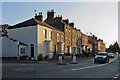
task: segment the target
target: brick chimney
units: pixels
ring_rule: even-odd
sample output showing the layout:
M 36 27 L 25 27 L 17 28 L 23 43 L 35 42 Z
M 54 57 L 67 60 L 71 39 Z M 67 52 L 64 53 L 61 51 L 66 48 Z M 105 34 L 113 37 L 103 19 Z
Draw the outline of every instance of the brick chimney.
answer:
M 77 30 L 82 31 L 80 29 Z
M 95 35 L 91 36 L 94 38 L 95 38 Z
M 97 40 L 97 37 L 95 37 L 95 40 Z
M 73 27 L 74 27 L 74 22 L 69 23 L 70 26 Z
M 101 41 L 99 37 L 98 41 Z
M 55 17 L 56 20 L 61 21 L 62 21 L 62 14 L 60 17 L 59 15 Z
M 62 21 L 67 24 L 68 25 L 69 25 L 69 21 L 70 20 L 66 19 Z
M 103 42 L 102 38 L 100 41 Z
M 54 15 L 55 15 L 54 9 L 50 10 L 52 11 L 48 10 L 47 13 L 47 19 L 49 20 L 53 20 L 54 19 Z
M 36 12 L 35 16 L 35 20 L 36 19 L 40 21 L 43 22 L 43 18 L 42 11 L 41 13 L 40 11 L 38 16 Z

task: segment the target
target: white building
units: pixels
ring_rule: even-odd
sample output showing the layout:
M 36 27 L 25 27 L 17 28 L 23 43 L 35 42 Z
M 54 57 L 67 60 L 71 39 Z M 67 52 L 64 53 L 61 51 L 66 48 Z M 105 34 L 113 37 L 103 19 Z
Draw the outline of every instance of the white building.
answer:
M 14 51 L 13 54 L 14 52 L 14 56 L 18 56 L 18 57 L 22 56 L 26 56 L 34 58 L 36 60 L 38 60 L 38 56 L 39 54 L 43 54 L 43 56 L 50 55 L 50 54 L 53 55 L 52 48 L 53 50 L 53 40 L 49 37 L 52 36 L 52 30 L 55 29 L 55 28 L 49 25 L 44 22 L 43 21 L 43 17 L 41 12 L 40 14 L 35 16 L 35 18 L 30 19 L 21 23 L 15 25 L 8 28 L 8 37 L 11 38 L 12 38 L 18 41 L 19 43 L 16 44 L 18 45 L 13 46 L 16 48 L 12 51 Z M 10 52 L 9 54 L 11 57 L 12 53 L 11 55 L 12 52 Z M 11 45 L 14 44 L 13 42 Z M 20 43 L 21 43 L 23 44 L 18 44 Z

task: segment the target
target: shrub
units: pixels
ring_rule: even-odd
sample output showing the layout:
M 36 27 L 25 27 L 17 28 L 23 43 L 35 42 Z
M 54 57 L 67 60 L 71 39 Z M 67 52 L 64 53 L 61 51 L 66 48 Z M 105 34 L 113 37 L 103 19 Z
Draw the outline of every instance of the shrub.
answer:
M 43 54 L 40 53 L 38 56 L 38 60 L 43 60 L 44 59 Z

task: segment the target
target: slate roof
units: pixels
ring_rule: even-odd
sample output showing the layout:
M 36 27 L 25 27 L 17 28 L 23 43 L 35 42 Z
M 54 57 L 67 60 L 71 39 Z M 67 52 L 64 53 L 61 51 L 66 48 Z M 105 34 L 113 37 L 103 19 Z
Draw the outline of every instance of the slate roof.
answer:
M 17 24 L 9 27 L 8 29 L 12 29 L 26 27 L 30 27 L 38 24 L 52 29 L 62 31 L 50 25 L 45 22 L 42 22 L 34 18 L 32 18 L 30 19 L 25 21 Z
M 31 18 L 31 19 L 25 21 L 17 24 L 9 27 L 8 29 L 12 29 L 17 28 L 25 27 L 37 25 L 37 22 L 33 19 L 35 18 Z
M 60 26 L 55 26 L 47 22 L 47 18 L 44 22 L 57 29 L 63 32 L 64 32 L 64 27 L 62 26 L 58 27 Z M 57 20 L 56 21 L 58 22 L 64 25 L 65 25 L 65 24 Z M 52 21 L 55 22 L 55 20 Z

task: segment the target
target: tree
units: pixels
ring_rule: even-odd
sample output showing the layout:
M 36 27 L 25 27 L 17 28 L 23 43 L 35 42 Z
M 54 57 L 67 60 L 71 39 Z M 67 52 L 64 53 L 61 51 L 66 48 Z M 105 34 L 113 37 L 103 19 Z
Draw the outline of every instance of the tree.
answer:
M 105 50 L 108 52 L 113 52 L 111 53 L 119 52 L 120 54 L 120 48 L 118 42 L 117 44 L 117 40 L 112 46 L 112 44 L 109 46 L 110 47 Z
M 11 26 L 7 24 L 2 24 L 4 25 L 1 25 L 0 35 L 3 36 L 8 36 L 7 32 L 7 28 Z

